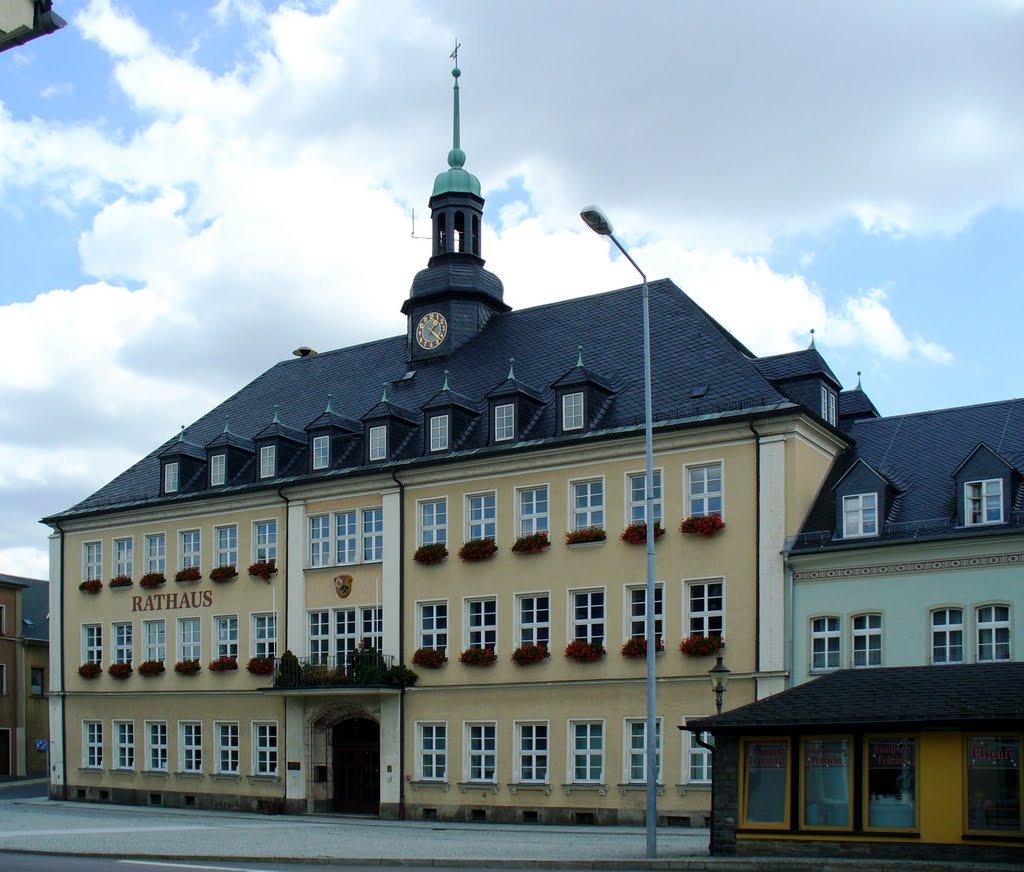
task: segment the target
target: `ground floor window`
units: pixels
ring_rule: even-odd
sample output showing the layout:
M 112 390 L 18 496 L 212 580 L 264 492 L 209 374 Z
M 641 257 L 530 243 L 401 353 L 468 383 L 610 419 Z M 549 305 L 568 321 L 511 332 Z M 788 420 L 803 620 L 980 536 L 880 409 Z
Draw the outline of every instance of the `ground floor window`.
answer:
M 743 750 L 744 777 L 743 784 L 743 818 L 745 824 L 765 826 L 789 826 L 789 740 L 746 740 Z
M 468 765 L 467 769 L 468 781 L 494 781 L 497 761 L 496 746 L 496 726 L 492 724 L 467 724 Z
M 804 826 L 816 828 L 826 827 L 847 828 L 852 827 L 851 782 L 851 739 L 845 738 L 809 738 L 803 742 L 803 788 L 802 813 Z
M 1021 736 L 971 735 L 966 738 L 966 796 L 967 829 L 975 832 L 1020 833 L 1022 829 L 1021 806 Z
M 871 828 L 900 829 L 913 829 L 917 826 L 916 765 L 916 739 L 907 737 L 872 737 L 867 740 L 866 773 L 867 826 Z
M 579 783 L 598 783 L 602 781 L 603 768 L 604 728 L 603 722 L 576 722 L 571 725 L 573 748 L 573 768 L 572 781 Z
M 447 725 L 443 723 L 418 724 L 419 742 L 419 777 L 424 780 L 432 780 L 443 781 L 446 776 L 447 750 Z
M 254 753 L 254 773 L 258 776 L 276 776 L 278 772 L 278 729 L 276 723 L 257 723 L 253 725 L 254 739 L 253 747 Z

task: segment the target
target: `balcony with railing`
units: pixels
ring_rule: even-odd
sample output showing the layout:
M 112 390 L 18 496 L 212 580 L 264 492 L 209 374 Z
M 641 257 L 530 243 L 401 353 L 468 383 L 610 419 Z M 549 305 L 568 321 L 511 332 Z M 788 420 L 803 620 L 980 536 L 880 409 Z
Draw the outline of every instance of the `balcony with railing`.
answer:
M 400 674 L 408 671 L 394 665 L 394 657 L 372 650 L 364 650 L 349 655 L 300 658 L 287 654 L 274 660 L 273 688 L 279 690 L 382 687 L 393 688 L 405 686 L 410 683 Z

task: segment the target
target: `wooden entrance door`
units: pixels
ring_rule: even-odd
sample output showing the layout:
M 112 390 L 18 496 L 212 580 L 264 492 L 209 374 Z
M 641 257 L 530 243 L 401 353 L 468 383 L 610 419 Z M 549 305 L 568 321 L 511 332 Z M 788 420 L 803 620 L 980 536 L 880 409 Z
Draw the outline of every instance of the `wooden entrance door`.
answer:
M 380 797 L 380 744 L 379 723 L 368 719 L 356 718 L 343 721 L 334 727 L 332 732 L 334 789 L 333 804 L 335 811 L 345 813 L 378 814 Z

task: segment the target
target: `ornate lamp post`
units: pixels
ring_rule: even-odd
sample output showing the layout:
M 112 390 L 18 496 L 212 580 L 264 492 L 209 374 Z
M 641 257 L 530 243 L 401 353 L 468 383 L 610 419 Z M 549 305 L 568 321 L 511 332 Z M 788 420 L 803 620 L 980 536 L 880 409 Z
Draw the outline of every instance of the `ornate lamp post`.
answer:
M 723 698 L 731 672 L 723 662 L 723 656 L 717 656 L 717 660 L 715 666 L 710 669 L 708 674 L 716 697 L 716 706 L 717 714 L 721 714 L 723 709 Z

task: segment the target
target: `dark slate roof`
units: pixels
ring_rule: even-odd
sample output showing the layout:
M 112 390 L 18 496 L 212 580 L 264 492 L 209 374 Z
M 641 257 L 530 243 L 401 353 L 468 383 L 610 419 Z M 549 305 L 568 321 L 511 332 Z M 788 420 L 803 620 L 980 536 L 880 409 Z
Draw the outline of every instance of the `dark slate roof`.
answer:
M 839 417 L 842 422 L 852 421 L 864 418 L 874 418 L 879 417 L 878 410 L 862 388 L 858 387 L 850 390 L 842 391 L 839 395 Z
M 837 387 L 842 385 L 815 347 L 803 350 L 759 358 L 754 361 L 758 369 L 764 376 L 772 381 L 785 381 L 823 375 Z
M 1024 727 L 1024 661 L 1007 663 L 947 665 L 841 670 L 723 714 L 687 723 L 687 729 L 735 734 L 756 731 L 807 731 L 861 727 L 902 729 L 912 726 L 981 726 L 985 724 Z
M 883 541 L 902 541 L 930 536 L 962 536 L 991 535 L 1024 527 L 1024 487 L 1011 496 L 1011 515 L 1006 525 L 975 527 L 956 527 L 953 472 L 984 442 L 1017 471 L 1024 474 L 1024 401 L 1015 399 L 979 405 L 856 421 L 844 429 L 854 444 L 838 456 L 809 513 L 793 550 L 797 553 L 829 546 L 867 547 Z M 835 487 L 859 458 L 865 461 L 897 489 L 879 537 L 857 540 L 857 546 L 846 540 L 832 538 L 838 522 L 835 516 Z
M 366 421 L 368 411 L 379 412 L 382 379 L 389 381 L 388 401 L 422 426 L 419 409 L 443 387 L 445 368 L 462 395 L 484 410 L 488 393 L 508 380 L 509 358 L 515 356 L 516 378 L 540 393 L 544 403 L 529 427 L 529 446 L 569 443 L 642 428 L 644 409 L 641 288 L 635 287 L 493 315 L 477 335 L 448 357 L 418 362 L 413 378 L 403 378 L 407 371 L 407 336 L 398 336 L 278 363 L 187 428 L 184 436 L 191 444 L 206 445 L 222 430 L 225 416 L 230 415 L 232 431 L 250 438 L 266 425 L 267 410 L 279 403 L 282 418 L 295 422 L 312 421 L 322 414 L 326 394 L 334 394 L 334 412 L 347 419 Z M 765 415 L 796 408 L 757 371 L 745 348 L 668 279 L 649 283 L 652 341 L 653 407 L 656 426 L 695 426 L 727 416 Z M 591 432 L 557 437 L 553 383 L 575 365 L 581 344 L 587 367 L 616 389 Z M 159 496 L 158 454 L 175 442 L 175 436 L 88 498 L 51 519 L 125 506 L 202 497 L 203 493 L 165 497 Z M 524 450 L 524 443 L 487 447 L 487 426 L 474 427 L 475 441 L 456 453 Z M 421 454 L 400 460 L 402 464 L 439 462 Z M 690 398 L 693 385 L 710 384 L 706 397 Z M 309 477 L 359 474 L 360 468 L 313 474 Z M 258 481 L 250 489 L 269 485 Z M 232 489 L 217 488 L 218 495 Z
M 49 581 L 1 574 L 0 581 L 22 586 L 22 621 L 21 634 L 24 638 L 45 641 L 49 640 Z

